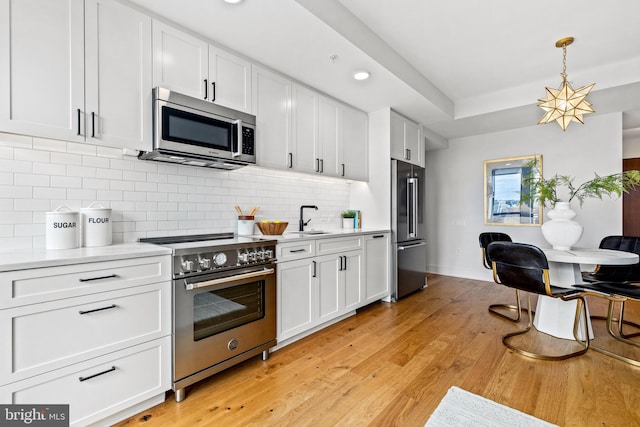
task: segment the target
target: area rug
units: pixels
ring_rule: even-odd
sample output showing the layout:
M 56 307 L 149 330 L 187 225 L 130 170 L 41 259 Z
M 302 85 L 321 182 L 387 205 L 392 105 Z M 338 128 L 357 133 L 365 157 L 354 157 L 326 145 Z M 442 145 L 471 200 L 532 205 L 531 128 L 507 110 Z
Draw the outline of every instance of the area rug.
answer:
M 445 427 L 462 426 L 487 427 L 558 427 L 529 415 L 453 386 L 449 390 L 427 422 L 425 427 Z

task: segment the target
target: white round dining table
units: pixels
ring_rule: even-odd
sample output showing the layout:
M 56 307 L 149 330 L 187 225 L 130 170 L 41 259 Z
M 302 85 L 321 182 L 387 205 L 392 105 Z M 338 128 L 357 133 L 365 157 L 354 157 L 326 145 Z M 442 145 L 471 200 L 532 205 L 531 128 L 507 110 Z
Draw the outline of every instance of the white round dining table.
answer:
M 550 281 L 551 285 L 561 287 L 571 288 L 575 284 L 583 283 L 581 269 L 581 265 L 631 265 L 639 262 L 639 255 L 632 253 L 607 249 L 575 248 L 568 250 L 561 250 L 541 248 L 548 260 Z M 564 301 L 558 298 L 539 296 L 534 319 L 534 327 L 540 331 L 564 339 L 574 339 L 573 330 L 577 301 Z M 578 334 L 581 339 L 585 338 L 584 323 L 581 318 Z M 587 319 L 590 338 L 593 338 L 590 319 Z

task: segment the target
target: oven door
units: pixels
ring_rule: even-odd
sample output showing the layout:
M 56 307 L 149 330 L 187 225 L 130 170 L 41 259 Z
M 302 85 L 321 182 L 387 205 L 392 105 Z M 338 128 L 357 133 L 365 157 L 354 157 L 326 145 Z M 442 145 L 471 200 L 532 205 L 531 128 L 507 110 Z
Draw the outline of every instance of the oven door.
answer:
M 276 332 L 276 291 L 275 266 L 271 264 L 222 273 L 216 273 L 185 279 L 174 279 L 174 327 L 173 331 L 174 353 L 174 382 L 235 357 L 272 341 L 275 346 Z

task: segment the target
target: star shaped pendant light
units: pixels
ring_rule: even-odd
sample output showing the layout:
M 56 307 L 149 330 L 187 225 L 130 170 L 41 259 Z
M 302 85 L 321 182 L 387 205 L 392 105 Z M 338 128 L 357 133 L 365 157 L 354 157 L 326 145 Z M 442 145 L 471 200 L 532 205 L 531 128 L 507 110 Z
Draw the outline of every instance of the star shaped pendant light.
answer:
M 584 123 L 583 114 L 594 113 L 594 110 L 586 98 L 595 83 L 575 90 L 567 80 L 566 67 L 566 47 L 574 41 L 574 37 L 567 37 L 557 41 L 555 46 L 563 49 L 563 61 L 562 82 L 559 89 L 546 88 L 547 98 L 539 99 L 538 106 L 546 112 L 537 124 L 544 124 L 549 123 L 555 120 L 561 127 L 565 131 L 571 121 Z

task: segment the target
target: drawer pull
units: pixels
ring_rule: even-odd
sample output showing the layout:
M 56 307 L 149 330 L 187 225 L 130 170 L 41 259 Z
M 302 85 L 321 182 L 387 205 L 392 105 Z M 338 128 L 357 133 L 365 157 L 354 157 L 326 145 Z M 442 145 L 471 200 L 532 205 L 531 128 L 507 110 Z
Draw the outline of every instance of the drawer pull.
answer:
M 374 235 L 373 238 L 380 238 L 384 237 L 384 235 Z
M 113 366 L 111 368 L 101 372 L 85 377 L 79 377 L 79 381 L 82 382 L 105 374 L 116 370 L 116 368 L 117 367 Z
M 116 308 L 118 306 L 114 304 L 112 304 L 112 305 L 95 309 L 83 311 L 79 311 L 79 314 L 82 315 L 100 311 Z
M 295 250 L 291 250 L 288 252 L 293 253 L 298 253 L 305 252 L 305 249 L 297 249 Z
M 97 277 L 84 279 L 80 278 L 79 281 L 82 282 L 88 282 L 93 281 L 107 279 L 112 278 L 116 278 L 119 276 L 115 274 L 111 274 L 111 275 Z

